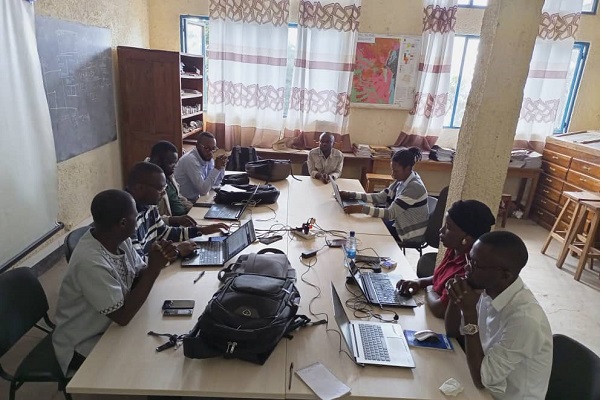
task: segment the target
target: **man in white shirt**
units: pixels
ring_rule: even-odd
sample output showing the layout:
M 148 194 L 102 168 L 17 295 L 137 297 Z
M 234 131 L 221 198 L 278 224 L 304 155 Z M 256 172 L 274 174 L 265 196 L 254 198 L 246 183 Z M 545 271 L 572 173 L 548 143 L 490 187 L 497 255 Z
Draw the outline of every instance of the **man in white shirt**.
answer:
M 212 187 L 220 185 L 223 178 L 228 157 L 223 155 L 213 158 L 214 153 L 218 150 L 215 138 L 210 132 L 201 132 L 196 143 L 196 148 L 182 156 L 175 168 L 175 178 L 180 187 L 180 193 L 191 202 L 194 203 L 199 197 L 208 193 Z
M 553 353 L 552 333 L 547 317 L 529 289 L 524 284 L 519 275 L 528 258 L 528 251 L 522 240 L 515 234 L 505 231 L 496 231 L 482 235 L 475 243 L 468 257 L 465 276 L 457 276 L 446 283 L 450 300 L 445 317 L 446 331 L 451 336 L 464 335 L 466 357 L 474 385 L 489 390 L 495 399 L 514 399 L 543 400 L 546 394 L 551 373 Z
M 309 174 L 312 178 L 321 180 L 324 183 L 328 183 L 331 178 L 336 179 L 341 175 L 344 157 L 341 151 L 334 148 L 333 147 L 335 139 L 332 134 L 325 132 L 320 135 L 319 142 L 319 147 L 311 150 L 308 155 L 307 163 Z

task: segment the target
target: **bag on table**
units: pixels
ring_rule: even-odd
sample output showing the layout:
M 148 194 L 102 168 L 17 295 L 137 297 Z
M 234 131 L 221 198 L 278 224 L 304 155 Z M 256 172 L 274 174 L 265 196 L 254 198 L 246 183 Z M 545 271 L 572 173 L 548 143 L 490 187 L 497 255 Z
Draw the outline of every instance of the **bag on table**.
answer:
M 223 185 L 229 184 L 234 185 L 244 185 L 249 184 L 250 180 L 247 173 L 240 173 L 238 174 L 229 174 L 224 176 L 221 183 Z
M 284 160 L 266 159 L 253 162 L 248 162 L 245 167 L 247 173 L 250 177 L 268 182 L 272 182 L 286 179 L 291 173 L 291 160 Z
M 191 332 L 183 339 L 184 355 L 190 358 L 209 358 L 221 356 L 225 358 L 235 358 L 263 365 L 283 337 L 290 337 L 290 332 L 308 324 L 311 320 L 303 315 L 296 315 L 300 301 L 300 294 L 295 285 L 295 272 L 284 253 L 276 249 L 265 249 L 257 254 L 244 255 L 234 264 L 219 272 L 219 278 L 225 283 L 213 296 Z M 271 251 L 276 254 L 264 254 Z
M 255 194 L 256 185 L 230 185 L 244 191 L 234 192 L 218 189 L 216 190 L 215 203 L 220 204 L 232 204 L 244 202 L 249 200 L 251 196 L 255 193 L 252 200 L 257 204 L 271 204 L 276 203 L 281 192 L 275 187 L 266 183 L 266 185 L 260 185 Z

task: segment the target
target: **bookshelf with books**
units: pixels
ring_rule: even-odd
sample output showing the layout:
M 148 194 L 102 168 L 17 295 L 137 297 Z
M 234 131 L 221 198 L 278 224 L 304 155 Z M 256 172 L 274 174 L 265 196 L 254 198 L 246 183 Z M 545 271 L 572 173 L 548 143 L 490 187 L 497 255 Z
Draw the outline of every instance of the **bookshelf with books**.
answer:
M 119 73 L 119 93 L 120 135 L 123 176 L 126 177 L 129 170 L 133 165 L 149 156 L 152 145 L 161 140 L 166 140 L 176 145 L 181 157 L 186 141 L 194 142 L 195 135 L 203 130 L 204 124 L 203 93 L 204 78 L 202 74 L 204 70 L 204 60 L 202 56 L 186 54 L 177 52 L 119 46 L 117 50 Z

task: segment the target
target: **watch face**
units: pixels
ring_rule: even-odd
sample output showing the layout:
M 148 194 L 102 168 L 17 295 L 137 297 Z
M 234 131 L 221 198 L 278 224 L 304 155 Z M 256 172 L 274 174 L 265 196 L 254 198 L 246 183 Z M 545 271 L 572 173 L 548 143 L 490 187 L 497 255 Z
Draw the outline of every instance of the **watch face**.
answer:
M 464 334 L 471 335 L 473 335 L 479 332 L 478 325 L 472 324 L 466 324 L 463 328 L 463 330 Z

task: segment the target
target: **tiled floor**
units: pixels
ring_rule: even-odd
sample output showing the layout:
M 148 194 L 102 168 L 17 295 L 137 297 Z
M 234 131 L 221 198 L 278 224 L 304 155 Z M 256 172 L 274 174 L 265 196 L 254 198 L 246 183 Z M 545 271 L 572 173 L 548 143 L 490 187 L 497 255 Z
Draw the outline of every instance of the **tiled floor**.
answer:
M 599 336 L 600 326 L 599 265 L 596 261 L 594 272 L 588 269 L 584 272 L 580 282 L 574 281 L 573 276 L 577 260 L 569 257 L 562 269 L 555 268 L 555 260 L 559 250 L 557 242 L 552 243 L 545 256 L 539 252 L 548 232 L 531 221 L 510 219 L 506 228 L 524 239 L 530 253 L 530 258 L 527 266 L 522 272 L 523 279 L 533 292 L 548 316 L 553 332 L 567 335 L 581 342 L 598 354 L 600 349 Z M 59 400 L 64 397 L 58 392 L 55 385 L 38 383 L 29 383 L 24 385 L 17 393 L 17 400 Z M 67 264 L 63 260 L 40 277 L 50 303 L 50 315 L 53 317 L 60 282 Z M 14 370 L 16 362 L 37 342 L 38 333 L 32 333 L 0 360 L 3 367 L 10 372 Z M 140 399 L 140 397 L 128 396 L 76 395 L 74 399 L 90 400 L 95 399 L 110 400 Z M 419 256 L 416 251 L 408 250 L 407 257 L 411 265 L 416 265 Z M 0 380 L 0 399 L 8 395 L 8 385 L 4 380 Z

